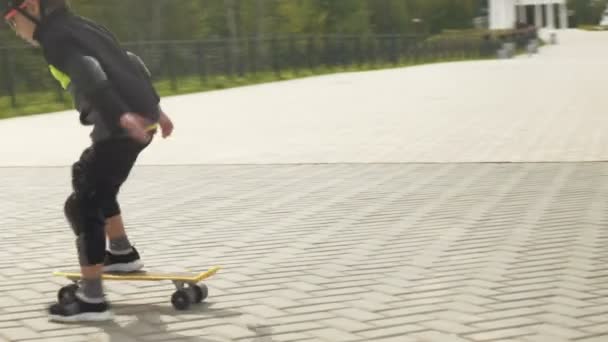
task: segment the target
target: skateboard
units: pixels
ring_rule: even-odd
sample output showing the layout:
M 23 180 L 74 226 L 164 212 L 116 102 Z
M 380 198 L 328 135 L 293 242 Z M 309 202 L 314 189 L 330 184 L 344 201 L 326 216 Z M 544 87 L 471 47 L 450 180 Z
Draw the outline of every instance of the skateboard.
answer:
M 119 272 L 110 272 L 102 274 L 102 280 L 115 281 L 162 281 L 167 280 L 172 281 L 177 290 L 171 295 L 171 302 L 174 308 L 178 310 L 187 310 L 191 304 L 199 303 L 206 299 L 208 295 L 208 289 L 206 285 L 199 282 L 212 276 L 220 270 L 220 267 L 216 266 L 206 271 L 199 273 L 177 273 L 159 272 L 141 271 L 125 273 Z M 79 287 L 78 282 L 81 278 L 81 272 L 78 270 L 71 270 L 67 271 L 55 271 L 53 275 L 67 278 L 74 283 L 64 286 L 58 291 L 57 296 L 59 301 L 69 301 L 73 299 Z

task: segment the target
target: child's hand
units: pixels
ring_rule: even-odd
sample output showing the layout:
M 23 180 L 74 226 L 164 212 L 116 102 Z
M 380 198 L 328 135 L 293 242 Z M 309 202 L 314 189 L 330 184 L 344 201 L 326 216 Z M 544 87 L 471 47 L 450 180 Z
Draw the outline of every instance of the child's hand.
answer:
M 150 137 L 146 129 L 148 123 L 146 119 L 135 113 L 126 113 L 121 116 L 120 121 L 121 126 L 126 129 L 131 136 L 136 140 L 144 144 L 150 142 Z
M 162 111 L 161 110 L 159 122 L 161 129 L 162 133 L 162 137 L 165 138 L 169 137 L 172 133 L 174 128 L 173 124 L 169 117 Z

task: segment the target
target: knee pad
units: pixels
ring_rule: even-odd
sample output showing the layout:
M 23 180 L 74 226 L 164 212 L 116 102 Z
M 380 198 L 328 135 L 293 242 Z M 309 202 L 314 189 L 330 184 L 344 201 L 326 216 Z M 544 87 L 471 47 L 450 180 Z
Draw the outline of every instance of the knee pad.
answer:
M 101 224 L 96 224 L 79 236 L 84 245 L 84 255 L 86 255 L 86 259 L 87 263 L 85 266 L 101 264 L 104 262 L 105 257 L 106 245 L 105 224 L 105 220 L 101 220 Z
M 64 209 L 66 217 L 77 238 L 77 247 L 79 255 L 79 259 L 82 266 L 96 265 L 102 263 L 105 257 L 106 238 L 105 235 L 105 218 L 101 208 L 96 202 L 94 197 L 81 197 L 74 193 L 66 200 Z
M 80 196 L 76 193 L 72 193 L 66 200 L 64 206 L 64 213 L 70 225 L 77 236 L 92 230 L 99 230 L 104 231 L 105 225 L 105 218 L 103 214 L 103 209 L 99 202 L 94 196 L 90 197 L 86 197 Z
M 65 216 L 73 231 L 76 236 L 79 236 L 85 229 L 85 221 L 81 211 L 81 207 L 76 193 L 72 193 L 66 200 L 64 206 L 64 212 Z
M 83 151 L 79 160 L 72 165 L 72 186 L 73 192 L 66 200 L 64 206 L 64 212 L 67 219 L 74 232 L 77 236 L 84 232 L 87 226 L 87 213 L 94 204 L 95 190 L 87 176 L 87 172 L 93 157 L 92 148 L 88 148 Z
M 76 237 L 76 244 L 80 266 L 89 266 L 101 264 L 105 261 L 106 241 L 105 231 L 101 229 L 94 229 L 81 234 Z
M 88 147 L 82 152 L 78 161 L 73 164 L 71 170 L 72 186 L 73 190 L 77 195 L 82 196 L 89 195 L 94 192 L 94 181 L 90 179 L 92 174 L 95 170 L 95 158 L 96 160 L 95 152 L 93 147 Z

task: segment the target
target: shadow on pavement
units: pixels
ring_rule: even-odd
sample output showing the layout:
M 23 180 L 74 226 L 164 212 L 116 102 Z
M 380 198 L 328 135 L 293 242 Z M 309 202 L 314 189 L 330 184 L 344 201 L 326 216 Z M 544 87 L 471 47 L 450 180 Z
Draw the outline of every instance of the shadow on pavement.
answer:
M 186 322 L 193 322 L 207 318 L 226 318 L 226 323 L 235 324 L 228 319 L 242 316 L 242 312 L 226 309 L 213 309 L 213 302 L 207 302 L 196 305 L 185 311 L 177 311 L 170 305 L 142 304 L 143 305 L 113 304 L 112 309 L 115 314 L 115 320 L 109 322 L 89 324 L 103 330 L 104 335 L 101 341 L 108 342 L 156 341 L 221 342 L 230 341 L 228 337 L 190 336 L 183 335 L 178 331 L 168 331 L 170 324 Z M 242 326 L 252 332 L 253 336 L 239 341 L 256 342 L 272 342 L 272 329 L 268 326 L 249 324 Z M 183 330 L 193 330 L 198 329 L 194 323 Z M 179 316 L 186 316 L 188 319 L 180 320 Z M 120 324 L 125 319 L 129 322 Z

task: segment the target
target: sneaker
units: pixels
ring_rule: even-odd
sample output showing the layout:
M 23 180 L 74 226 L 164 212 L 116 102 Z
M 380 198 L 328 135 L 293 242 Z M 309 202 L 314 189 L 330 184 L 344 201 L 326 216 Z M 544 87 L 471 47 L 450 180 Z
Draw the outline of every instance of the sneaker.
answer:
M 139 253 L 137 251 L 133 246 L 132 251 L 127 254 L 112 254 L 110 251 L 106 251 L 106 254 L 104 264 L 104 272 L 135 272 L 141 270 L 144 266 L 140 259 Z
M 57 303 L 49 307 L 50 320 L 57 322 L 91 322 L 112 320 L 113 315 L 109 310 L 109 306 L 107 302 L 97 303 L 89 303 L 82 300 L 76 295 L 73 300 Z

